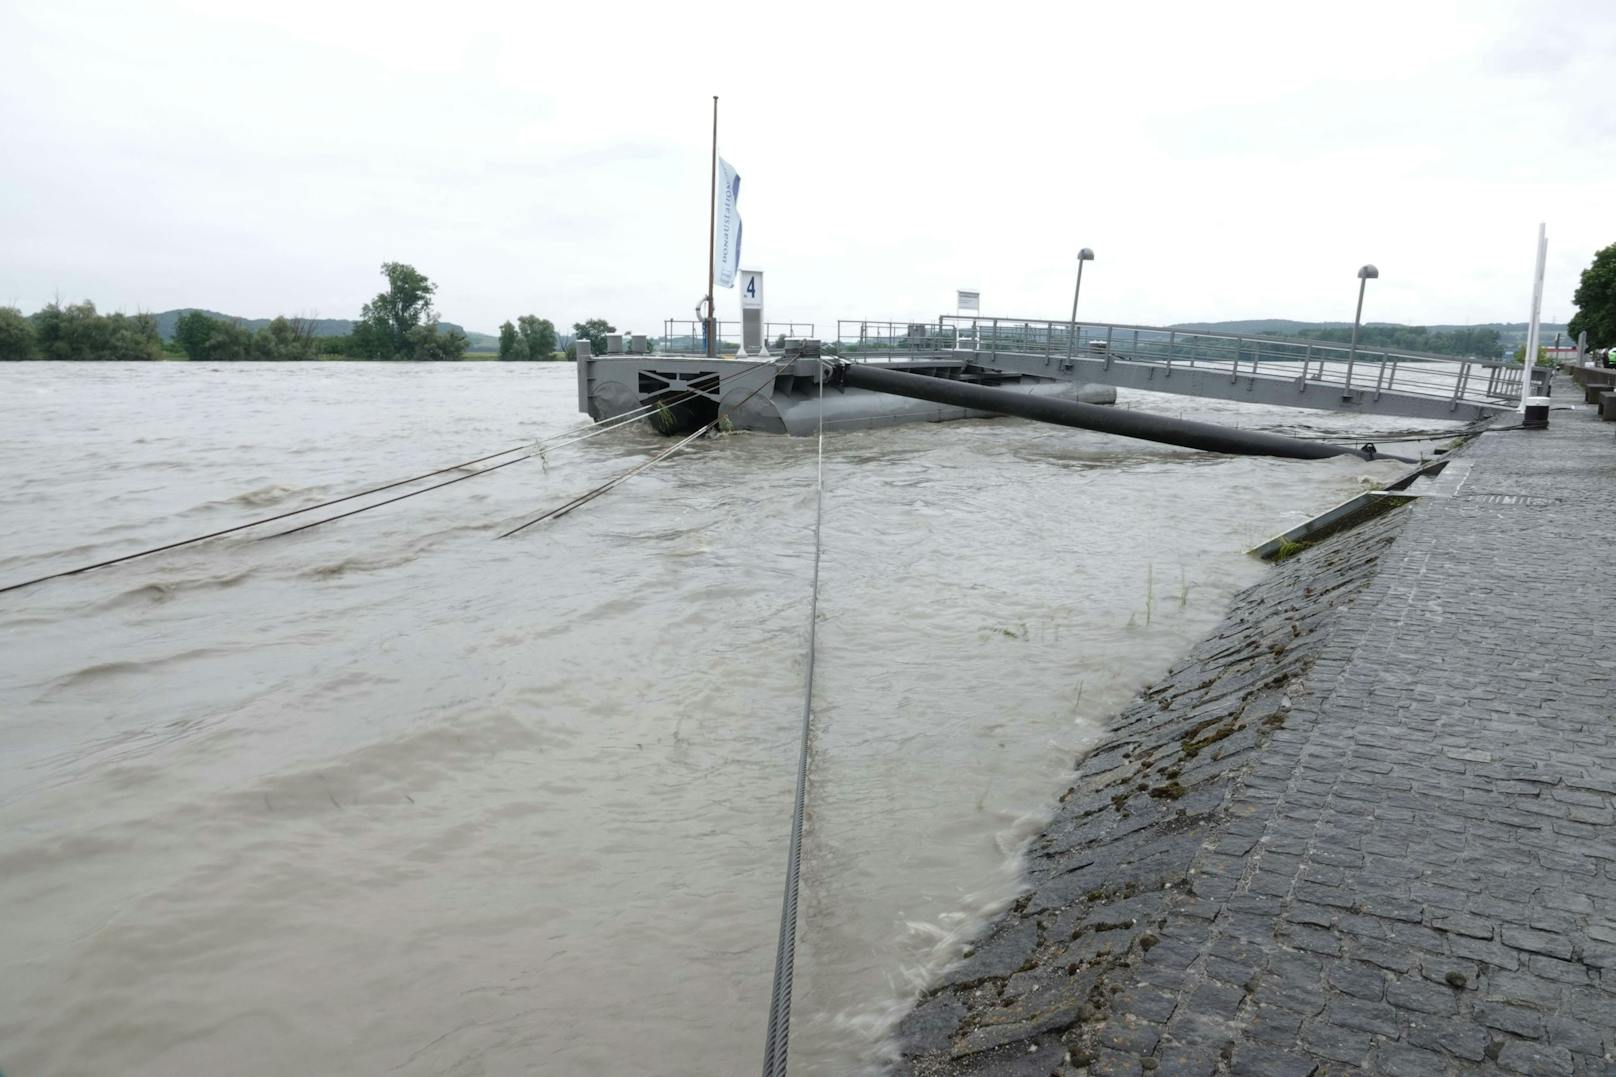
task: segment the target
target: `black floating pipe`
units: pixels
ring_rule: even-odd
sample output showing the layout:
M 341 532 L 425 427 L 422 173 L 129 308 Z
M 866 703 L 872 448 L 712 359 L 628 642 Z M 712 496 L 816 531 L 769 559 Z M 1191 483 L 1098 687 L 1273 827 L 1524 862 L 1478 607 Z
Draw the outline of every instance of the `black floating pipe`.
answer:
M 1219 453 L 1317 459 L 1348 455 L 1363 459 L 1413 460 L 1375 452 L 1372 445 L 1356 448 L 1167 417 L 1153 414 L 983 386 L 942 377 L 907 373 L 872 364 L 846 363 L 833 368 L 828 384 L 864 389 L 944 404 Z

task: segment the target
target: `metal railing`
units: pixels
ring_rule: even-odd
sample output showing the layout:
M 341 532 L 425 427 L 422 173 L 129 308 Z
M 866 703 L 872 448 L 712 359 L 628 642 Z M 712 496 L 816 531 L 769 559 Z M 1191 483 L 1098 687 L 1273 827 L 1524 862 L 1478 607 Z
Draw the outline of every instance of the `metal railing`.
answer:
M 659 342 L 659 350 L 666 353 L 700 355 L 705 353 L 705 324 L 699 319 L 664 319 L 664 330 Z M 717 328 L 720 352 L 737 347 L 741 332 L 740 321 L 718 321 Z
M 851 361 L 873 361 L 910 356 L 991 358 L 1001 353 L 1094 361 L 1151 364 L 1170 377 L 1177 369 L 1226 374 L 1231 380 L 1249 376 L 1295 382 L 1299 390 L 1314 386 L 1334 387 L 1346 393 L 1389 393 L 1498 407 L 1519 396 L 1524 367 L 1499 358 L 1460 357 L 1360 345 L 1355 352 L 1344 343 L 1113 323 L 1071 322 L 1040 319 L 944 315 L 933 321 L 870 319 L 838 319 L 834 339 L 823 342 Z M 700 353 L 703 341 L 700 321 L 671 319 L 665 322 L 662 351 Z M 790 339 L 815 337 L 813 323 L 771 322 L 765 328 L 771 348 L 782 334 Z M 733 349 L 740 323 L 720 322 L 721 349 Z
M 704 325 L 699 319 L 664 319 L 664 330 L 660 339 L 659 350 L 669 353 L 699 355 L 704 353 Z M 766 322 L 764 327 L 767 346 L 773 350 L 781 339 L 813 339 L 817 333 L 816 323 L 782 322 Z M 737 321 L 719 321 L 718 325 L 719 351 L 735 351 L 741 338 L 741 323 Z
M 1232 380 L 1248 375 L 1339 387 L 1344 392 L 1386 392 L 1494 406 L 1519 392 L 1523 367 L 1501 359 L 1450 356 L 1361 346 L 1354 353 L 1348 344 L 1121 324 L 955 316 L 942 316 L 926 334 L 903 322 L 907 338 L 927 341 L 919 350 L 932 350 L 932 344 L 979 354 L 1013 353 L 1151 364 L 1162 368 L 1168 376 L 1178 368 L 1227 373 Z
M 839 320 L 837 324 L 836 351 L 843 357 L 854 360 L 882 357 L 894 353 L 919 353 L 952 352 L 956 350 L 958 332 L 955 328 L 939 323 L 900 322 L 866 319 L 862 320 Z

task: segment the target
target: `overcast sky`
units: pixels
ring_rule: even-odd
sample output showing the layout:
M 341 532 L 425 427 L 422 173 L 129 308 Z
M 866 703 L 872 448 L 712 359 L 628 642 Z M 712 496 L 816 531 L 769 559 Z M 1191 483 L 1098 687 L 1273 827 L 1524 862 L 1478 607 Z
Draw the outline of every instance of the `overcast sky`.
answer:
M 1365 319 L 1422 323 L 1525 320 L 1538 221 L 1550 225 L 1544 318 L 1569 318 L 1578 272 L 1616 236 L 1616 5 L 1610 2 L 1084 3 L 697 5 L 264 2 L 97 4 L 0 0 L 0 146 L 0 302 L 32 310 L 56 296 L 128 311 L 198 306 L 245 316 L 351 317 L 379 289 L 382 260 L 409 261 L 437 282 L 442 316 L 482 331 L 529 311 L 563 324 L 598 315 L 639 331 L 691 313 L 705 286 L 711 95 L 720 94 L 720 150 L 742 175 L 743 265 L 768 272 L 768 319 L 815 321 L 828 337 L 836 318 L 925 318 L 952 312 L 954 288 L 981 289 L 985 314 L 1065 317 L 1078 247 L 1097 251 L 1084 276 L 1082 313 L 1092 320 L 1144 323 L 1271 316 L 1350 321 L 1360 263 L 1377 263 Z M 720 290 L 719 314 L 736 318 L 736 293 Z

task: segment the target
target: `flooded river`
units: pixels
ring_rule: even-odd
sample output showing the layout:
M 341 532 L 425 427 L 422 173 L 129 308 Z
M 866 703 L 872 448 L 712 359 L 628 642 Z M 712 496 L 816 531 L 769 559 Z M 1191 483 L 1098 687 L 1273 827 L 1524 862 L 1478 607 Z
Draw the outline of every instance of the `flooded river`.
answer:
M 703 442 L 573 514 L 500 541 L 499 533 L 640 461 L 667 442 L 636 428 L 553 450 L 540 459 L 283 539 L 252 532 L 0 596 L 0 1070 L 10 1077 L 77 1074 L 707 1074 L 755 1072 L 761 1060 L 799 728 L 813 541 L 814 442 L 740 433 Z M 912 994 L 1017 887 L 1017 851 L 1063 789 L 1062 776 L 1108 714 L 1218 621 L 1230 595 L 1262 574 L 1246 547 L 1400 469 L 1398 464 L 1213 457 L 1020 421 L 989 420 L 844 434 L 828 439 L 818 671 L 791 1056 L 793 1074 L 845 1074 L 880 1065 L 886 1031 Z M 0 367 L 0 585 L 237 523 L 553 434 L 581 423 L 570 364 L 39 364 Z M 1124 393 L 1122 404 L 1270 429 L 1385 432 L 1414 425 Z

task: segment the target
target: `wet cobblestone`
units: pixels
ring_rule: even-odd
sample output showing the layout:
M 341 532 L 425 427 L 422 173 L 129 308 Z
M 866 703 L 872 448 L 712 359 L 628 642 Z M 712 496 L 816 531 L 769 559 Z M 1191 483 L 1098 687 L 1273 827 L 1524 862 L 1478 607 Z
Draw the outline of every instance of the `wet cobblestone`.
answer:
M 1027 892 L 902 1027 L 902 1073 L 1173 1074 L 1616 1074 L 1616 647 L 1605 561 L 1616 546 L 1616 444 L 1608 427 L 1582 409 L 1556 412 L 1549 431 L 1485 434 L 1461 454 L 1473 467 L 1456 497 L 1422 500 L 1306 550 L 1239 597 L 1219 630 L 1118 716 L 1108 737 L 1080 762 L 1056 818 L 1028 850 Z

